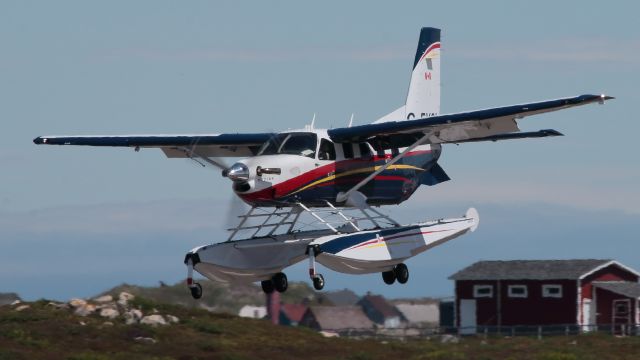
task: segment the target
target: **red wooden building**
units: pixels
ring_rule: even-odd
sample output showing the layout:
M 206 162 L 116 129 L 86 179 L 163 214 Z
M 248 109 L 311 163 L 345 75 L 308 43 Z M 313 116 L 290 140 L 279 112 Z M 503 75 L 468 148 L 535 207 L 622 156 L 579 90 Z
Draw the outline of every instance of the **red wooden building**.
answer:
M 479 261 L 449 277 L 455 281 L 455 323 L 463 334 L 475 333 L 479 327 L 492 329 L 512 326 L 569 326 L 587 331 L 595 326 L 637 327 L 640 322 L 640 315 L 638 310 L 640 294 L 639 273 L 615 261 L 607 260 L 581 259 L 583 260 L 525 260 L 503 261 Z

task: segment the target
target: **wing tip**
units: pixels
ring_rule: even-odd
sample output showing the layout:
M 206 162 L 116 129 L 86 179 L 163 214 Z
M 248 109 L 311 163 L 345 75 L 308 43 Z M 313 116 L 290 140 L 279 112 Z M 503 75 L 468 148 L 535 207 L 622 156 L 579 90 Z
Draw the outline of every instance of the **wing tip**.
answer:
M 538 131 L 542 134 L 546 136 L 564 136 L 564 134 L 554 129 L 545 129 Z

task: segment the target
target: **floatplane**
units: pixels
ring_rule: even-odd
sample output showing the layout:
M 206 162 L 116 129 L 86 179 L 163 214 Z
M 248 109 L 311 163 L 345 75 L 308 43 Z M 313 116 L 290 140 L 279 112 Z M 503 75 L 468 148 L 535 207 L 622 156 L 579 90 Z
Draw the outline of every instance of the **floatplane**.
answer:
M 212 280 L 224 282 L 260 282 L 265 293 L 287 291 L 288 281 L 283 269 L 307 259 L 309 263 L 309 275 L 315 289 L 320 290 L 325 286 L 324 276 L 316 271 L 316 262 L 338 272 L 353 274 L 380 273 L 385 284 L 406 283 L 410 273 L 404 262 L 417 254 L 476 229 L 479 222 L 478 212 L 470 207 L 464 216 L 402 225 L 383 212 L 379 207 L 404 202 L 422 185 L 432 186 L 450 179 L 438 162 L 444 144 L 562 136 L 557 130 L 520 131 L 518 121 L 529 116 L 594 103 L 602 104 L 613 97 L 602 95 L 585 95 L 451 114 L 440 114 L 440 29 L 423 28 L 420 34 L 405 104 L 374 122 L 364 125 L 319 130 L 312 125 L 300 130 L 290 130 L 277 133 L 97 136 L 40 136 L 33 140 L 38 145 L 75 145 L 161 149 L 168 158 L 186 158 L 221 168 L 223 176 L 231 181 L 233 192 L 251 208 L 239 218 L 239 223 L 230 230 L 228 240 L 194 248 L 186 254 L 187 284 L 194 298 L 202 297 L 202 286 L 193 280 L 193 270 Z M 240 158 L 229 167 L 223 159 Z

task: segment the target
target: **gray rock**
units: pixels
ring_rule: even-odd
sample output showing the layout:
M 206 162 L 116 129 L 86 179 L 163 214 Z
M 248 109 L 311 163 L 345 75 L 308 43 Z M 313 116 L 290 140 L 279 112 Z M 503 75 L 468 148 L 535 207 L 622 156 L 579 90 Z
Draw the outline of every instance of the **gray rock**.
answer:
M 129 293 L 125 292 L 121 292 L 119 295 L 117 303 L 122 306 L 125 307 L 129 306 L 128 305 L 128 302 L 136 298 L 135 297 L 135 296 Z
M 155 315 L 144 316 L 140 321 L 140 324 L 144 324 L 154 326 L 163 326 L 168 324 L 162 315 L 153 314 Z
M 30 308 L 30 305 L 24 304 L 26 305 L 23 305 L 17 306 L 14 310 L 18 312 L 21 312 Z
M 143 315 L 141 311 L 136 309 L 132 309 L 124 313 L 125 323 L 128 325 L 134 324 L 139 322 Z
M 170 323 L 179 323 L 179 318 L 175 316 L 171 315 L 165 315 L 166 320 Z
M 111 319 L 113 319 L 119 316 L 120 314 L 118 310 L 114 308 L 104 308 L 100 310 L 100 316 L 103 317 Z
M 83 307 L 83 306 L 87 305 L 87 301 L 86 301 L 82 299 L 74 298 L 75 299 L 71 299 L 68 304 L 72 307 L 75 308 Z
M 96 309 L 95 305 L 85 303 L 83 306 L 79 306 L 75 308 L 74 314 L 80 316 L 87 316 L 93 314 L 96 310 Z
M 69 309 L 69 304 L 64 303 L 60 303 L 50 302 L 46 305 L 48 306 L 57 309 Z
M 440 341 L 442 343 L 457 343 L 459 342 L 459 338 L 456 336 L 448 334 L 446 334 L 441 336 Z
M 113 297 L 110 295 L 106 295 L 102 296 L 92 299 L 93 302 L 98 303 L 106 303 L 111 302 L 113 301 Z
M 138 337 L 134 338 L 134 341 L 147 344 L 153 344 L 157 343 L 157 340 L 147 337 Z

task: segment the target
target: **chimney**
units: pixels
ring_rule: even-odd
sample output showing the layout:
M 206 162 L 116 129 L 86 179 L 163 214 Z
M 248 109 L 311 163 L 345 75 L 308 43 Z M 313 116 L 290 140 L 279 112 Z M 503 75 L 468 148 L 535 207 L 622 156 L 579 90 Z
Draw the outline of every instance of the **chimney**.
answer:
M 277 325 L 279 324 L 280 304 L 280 293 L 274 290 L 271 294 L 266 294 L 266 301 L 267 315 L 269 319 L 271 319 L 272 324 Z

